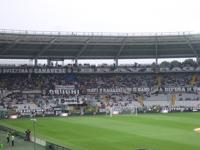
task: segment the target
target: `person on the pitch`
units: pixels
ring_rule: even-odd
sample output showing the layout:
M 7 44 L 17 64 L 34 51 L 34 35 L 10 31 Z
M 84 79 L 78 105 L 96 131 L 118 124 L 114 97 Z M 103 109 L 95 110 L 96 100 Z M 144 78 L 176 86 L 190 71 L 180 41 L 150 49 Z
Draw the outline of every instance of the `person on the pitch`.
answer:
M 10 139 L 11 133 L 9 131 L 6 136 L 7 142 L 8 143 L 10 143 Z
M 11 145 L 14 146 L 14 142 L 15 138 L 13 134 L 11 136 Z

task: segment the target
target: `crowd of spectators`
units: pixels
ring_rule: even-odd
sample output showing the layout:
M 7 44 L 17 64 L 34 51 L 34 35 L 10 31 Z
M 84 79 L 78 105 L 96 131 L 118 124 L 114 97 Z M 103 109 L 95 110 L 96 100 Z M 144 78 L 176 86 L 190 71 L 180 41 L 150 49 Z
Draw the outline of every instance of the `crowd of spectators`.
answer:
M 23 91 L 30 90 L 39 90 L 44 91 L 55 88 L 55 85 L 73 85 L 76 89 L 80 89 L 103 88 L 121 88 L 126 87 L 124 88 L 141 87 L 150 87 L 148 88 L 160 86 L 171 87 L 179 87 L 192 86 L 191 81 L 195 79 L 195 86 L 200 86 L 200 78 L 199 74 L 195 73 L 170 73 L 172 74 L 166 73 L 168 74 L 0 74 L 0 90 L 19 90 Z
M 142 87 L 153 88 L 176 87 L 200 87 L 200 74 L 197 72 L 189 72 L 153 73 L 144 73 L 146 72 L 135 73 L 74 73 L 73 71 L 69 73 L 62 73 L 58 74 L 54 73 L 49 74 L 45 73 L 44 74 L 38 73 L 0 73 L 0 105 L 6 108 L 12 108 L 13 105 L 17 104 L 32 103 L 37 105 L 38 107 L 50 109 L 53 106 L 64 104 L 67 100 L 90 103 L 94 101 L 98 103 L 101 108 L 105 107 L 105 102 L 111 101 L 113 105 L 118 106 L 129 106 L 138 101 L 138 97 L 143 96 L 150 96 L 155 93 L 150 91 L 146 92 L 138 92 L 122 93 L 124 92 L 114 93 L 110 92 L 106 93 L 87 93 L 87 89 L 91 89 L 95 88 L 98 89 L 103 88 L 107 89 L 128 88 L 135 88 Z M 57 85 L 70 86 L 72 85 L 76 89 L 80 90 L 80 93 L 76 94 L 67 94 L 53 95 L 49 93 L 49 90 L 54 90 Z M 96 66 L 89 65 L 79 66 L 73 65 L 69 65 L 64 68 L 75 70 L 79 67 L 79 69 L 84 68 L 92 68 L 98 70 Z M 117 67 L 113 66 L 102 65 L 98 68 L 103 68 L 112 67 L 113 71 Z M 139 68 L 151 67 L 149 66 L 140 66 L 136 64 L 130 67 L 134 68 L 141 67 Z M 19 66 L 24 68 L 28 68 L 31 66 Z M 62 67 L 64 66 L 50 66 L 56 68 Z M 49 66 L 37 66 L 42 68 L 49 67 Z M 124 67 L 120 67 L 123 68 L 130 68 L 126 66 Z

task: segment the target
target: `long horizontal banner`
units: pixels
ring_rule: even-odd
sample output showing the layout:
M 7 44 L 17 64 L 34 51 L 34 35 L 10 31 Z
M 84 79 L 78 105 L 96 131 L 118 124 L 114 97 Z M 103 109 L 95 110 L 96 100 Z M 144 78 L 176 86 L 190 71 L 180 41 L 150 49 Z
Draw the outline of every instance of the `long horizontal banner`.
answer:
M 200 67 L 195 68 L 193 67 L 182 67 L 184 68 L 175 67 L 171 69 L 169 68 L 143 68 L 125 67 L 119 67 L 113 70 L 113 68 L 111 67 L 96 68 L 96 69 L 89 67 L 82 67 L 78 68 L 74 67 L 75 68 L 68 67 L 66 66 L 65 68 L 61 68 L 43 67 L 23 67 L 6 67 L 8 68 L 1 67 L 0 69 L 0 73 L 73 73 L 78 73 L 76 72 L 88 74 L 89 73 L 145 73 L 170 72 L 198 72 L 200 71 Z
M 29 68 L 25 69 L 19 68 L 10 68 L 12 69 L 6 68 L 0 68 L 0 73 L 66 73 L 66 69 L 64 68 Z
M 176 92 L 186 92 L 184 93 L 191 92 L 200 92 L 200 87 L 169 87 L 157 88 L 139 87 L 135 87 L 131 88 L 100 88 L 84 89 L 78 90 L 80 89 L 61 89 L 49 90 L 49 94 L 54 95 L 58 95 L 75 94 L 73 95 L 79 94 L 83 95 L 90 94 L 106 94 L 113 93 L 111 94 L 123 93 L 127 94 L 136 93 L 148 93 L 155 94 L 159 92 L 171 93 Z
M 153 93 L 160 92 L 200 92 L 200 87 L 167 87 L 157 88 L 141 87 L 135 87 L 131 88 L 97 88 L 87 89 L 87 93 L 129 93 L 134 92 L 132 93 L 137 92 L 149 92 Z
M 162 92 L 169 93 L 177 92 L 190 93 L 195 93 L 200 92 L 200 87 L 172 87 L 154 88 L 143 87 L 123 88 L 101 88 L 83 89 L 67 89 L 67 86 L 62 89 L 51 89 L 45 92 L 51 95 L 77 95 L 96 94 L 112 94 L 123 93 L 127 94 L 136 93 L 145 93 L 154 94 Z M 25 91 L 15 90 L 7 91 L 9 90 L 0 90 L 0 96 L 3 95 L 5 96 L 13 93 L 32 94 L 39 94 L 43 92 L 39 90 L 29 90 Z

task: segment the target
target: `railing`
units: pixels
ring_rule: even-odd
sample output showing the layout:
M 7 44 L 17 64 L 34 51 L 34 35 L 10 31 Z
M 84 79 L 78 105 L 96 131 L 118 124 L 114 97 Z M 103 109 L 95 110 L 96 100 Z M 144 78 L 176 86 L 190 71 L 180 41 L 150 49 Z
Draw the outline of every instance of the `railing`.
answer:
M 13 133 L 17 136 L 21 138 L 24 138 L 25 137 L 25 133 L 20 132 L 14 129 L 13 129 L 0 125 L 0 130 L 3 131 L 8 132 L 9 131 Z
M 133 33 L 111 32 L 75 32 L 57 31 L 42 31 L 24 30 L 20 30 L 4 29 L 0 29 L 0 33 L 7 34 L 18 34 L 41 35 L 50 35 L 67 36 L 117 36 L 115 37 L 120 36 L 172 36 L 187 35 L 196 34 L 200 34 L 200 33 L 193 32 L 189 31 L 181 32 L 137 32 Z
M 72 150 L 70 149 L 69 149 L 65 147 L 49 142 L 46 142 L 46 150 Z

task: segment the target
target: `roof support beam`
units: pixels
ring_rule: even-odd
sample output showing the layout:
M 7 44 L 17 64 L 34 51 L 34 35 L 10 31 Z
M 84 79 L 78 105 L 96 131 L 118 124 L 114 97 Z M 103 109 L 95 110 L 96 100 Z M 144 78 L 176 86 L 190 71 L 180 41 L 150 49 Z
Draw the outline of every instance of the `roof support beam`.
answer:
M 118 59 L 115 59 L 115 66 L 118 67 Z
M 92 38 L 88 38 L 85 42 L 85 43 L 82 47 L 80 51 L 76 54 L 75 59 L 79 59 L 77 58 L 84 52 L 88 45 L 91 39 Z
M 10 45 L 2 51 L 1 50 L 0 55 L 4 55 L 4 54 L 15 46 L 20 40 L 19 38 L 17 39 L 13 42 L 14 43 Z
M 51 59 L 49 59 L 51 58 L 47 59 L 47 65 L 50 66 L 51 64 Z
M 37 66 L 38 64 L 38 59 L 36 57 L 34 60 L 34 66 Z
M 155 39 L 155 53 L 156 65 L 158 64 L 158 38 L 156 34 Z
M 56 38 L 55 38 L 51 40 L 48 45 L 45 46 L 36 56 L 36 58 L 42 55 L 46 50 L 50 48 L 53 43 L 54 45 L 54 42 L 58 39 Z
M 117 51 L 116 59 L 118 59 L 121 53 L 126 45 L 126 38 L 128 37 L 125 37 L 122 41 L 122 43 L 118 52 Z

